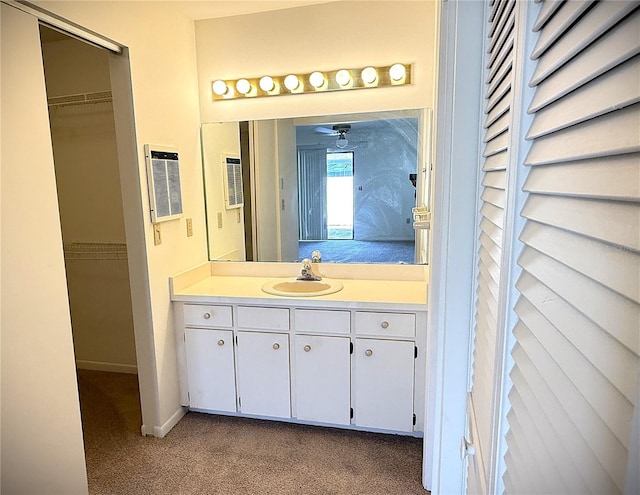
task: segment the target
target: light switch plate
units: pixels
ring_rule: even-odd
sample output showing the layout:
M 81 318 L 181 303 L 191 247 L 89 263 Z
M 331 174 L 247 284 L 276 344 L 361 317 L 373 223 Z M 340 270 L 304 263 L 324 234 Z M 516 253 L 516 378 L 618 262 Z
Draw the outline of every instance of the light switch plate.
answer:
M 161 243 L 161 227 L 159 223 L 155 223 L 153 224 L 154 236 L 154 245 L 160 245 Z

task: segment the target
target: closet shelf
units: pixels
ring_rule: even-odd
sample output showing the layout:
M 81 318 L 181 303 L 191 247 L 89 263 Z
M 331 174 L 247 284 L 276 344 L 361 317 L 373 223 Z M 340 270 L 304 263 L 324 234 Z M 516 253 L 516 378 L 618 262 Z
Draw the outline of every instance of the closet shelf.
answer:
M 99 103 L 112 101 L 112 93 L 108 90 L 103 92 L 96 92 L 59 96 L 55 96 L 48 98 L 48 106 L 55 106 L 53 107 L 61 106 L 78 105 Z

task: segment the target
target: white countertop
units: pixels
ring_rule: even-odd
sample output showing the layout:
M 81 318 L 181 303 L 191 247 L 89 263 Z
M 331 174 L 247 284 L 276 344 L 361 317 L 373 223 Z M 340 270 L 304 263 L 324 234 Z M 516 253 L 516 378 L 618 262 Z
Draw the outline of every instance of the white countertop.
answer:
M 297 305 L 340 308 L 402 309 L 422 311 L 427 310 L 427 268 L 423 266 L 415 267 L 413 271 L 404 267 L 396 272 L 400 280 L 391 278 L 395 270 L 387 268 L 377 270 L 369 264 L 367 269 L 372 278 L 360 278 L 367 273 L 361 267 L 353 267 L 351 271 L 348 264 L 332 270 L 341 272 L 341 277 L 323 277 L 328 281 L 334 280 L 343 284 L 343 289 L 336 293 L 319 296 L 293 297 L 273 295 L 263 292 L 261 288 L 264 284 L 275 279 L 289 280 L 297 274 L 290 269 L 299 265 L 274 267 L 273 264 L 246 263 L 218 265 L 214 264 L 204 264 L 170 278 L 171 300 L 182 302 L 253 304 L 258 303 L 267 306 L 288 306 Z M 331 271 L 328 264 L 324 264 L 320 270 Z M 349 278 L 349 271 L 360 277 Z

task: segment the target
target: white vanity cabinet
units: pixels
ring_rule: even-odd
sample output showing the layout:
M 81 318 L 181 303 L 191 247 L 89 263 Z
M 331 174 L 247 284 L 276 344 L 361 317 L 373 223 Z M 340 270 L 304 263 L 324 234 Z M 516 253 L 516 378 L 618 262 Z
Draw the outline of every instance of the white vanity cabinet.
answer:
M 231 305 L 206 305 L 184 304 L 181 311 L 183 323 L 182 342 L 184 346 L 184 363 L 187 386 L 184 392 L 191 407 L 198 409 L 208 409 L 227 412 L 236 412 L 235 368 L 233 342 L 233 322 Z
M 293 360 L 292 365 L 295 370 L 294 387 L 295 418 L 302 420 L 340 425 L 349 425 L 351 418 L 351 360 L 350 315 L 349 311 L 332 311 L 296 309 L 294 315 L 294 328 L 301 334 L 296 334 L 293 349 Z
M 356 338 L 354 364 L 355 372 L 354 383 L 355 401 L 354 416 L 355 424 L 359 426 L 406 432 L 414 431 L 414 342 Z
M 189 405 L 194 408 L 231 412 L 236 412 L 236 395 L 233 338 L 233 332 L 229 330 L 186 328 L 184 334 Z
M 272 308 L 248 306 L 238 306 L 237 311 L 237 336 L 236 340 L 238 365 L 237 381 L 240 411 L 245 414 L 285 418 L 291 417 L 289 349 L 289 334 L 281 331 L 289 332 L 290 322 L 290 313 L 288 308 Z
M 182 403 L 190 409 L 321 425 L 422 436 L 424 431 L 426 350 L 426 311 L 407 304 L 404 312 L 387 306 L 378 311 L 374 304 L 359 305 L 336 302 L 324 305 L 302 300 L 264 301 L 243 298 L 236 303 L 231 297 L 214 304 L 186 299 L 174 302 Z
M 416 315 L 411 313 L 366 312 L 360 311 L 355 313 L 355 331 L 354 382 L 355 424 L 361 426 L 408 432 L 412 431 L 416 420 L 414 402 L 415 361 L 417 356 L 415 340 L 416 330 Z
M 291 417 L 290 400 L 289 343 L 289 334 L 260 332 L 238 331 L 237 336 L 238 378 L 238 387 L 240 411 L 246 414 L 285 418 Z

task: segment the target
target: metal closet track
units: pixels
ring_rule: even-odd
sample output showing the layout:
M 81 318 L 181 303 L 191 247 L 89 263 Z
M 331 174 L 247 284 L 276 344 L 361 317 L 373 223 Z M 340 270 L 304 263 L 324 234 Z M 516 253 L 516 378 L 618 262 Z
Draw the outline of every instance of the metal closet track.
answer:
M 1 2 L 34 16 L 42 23 L 54 29 L 81 40 L 107 50 L 120 55 L 123 51 L 123 47 L 119 44 L 98 33 L 91 31 L 80 25 L 59 16 L 25 0 L 0 0 Z

